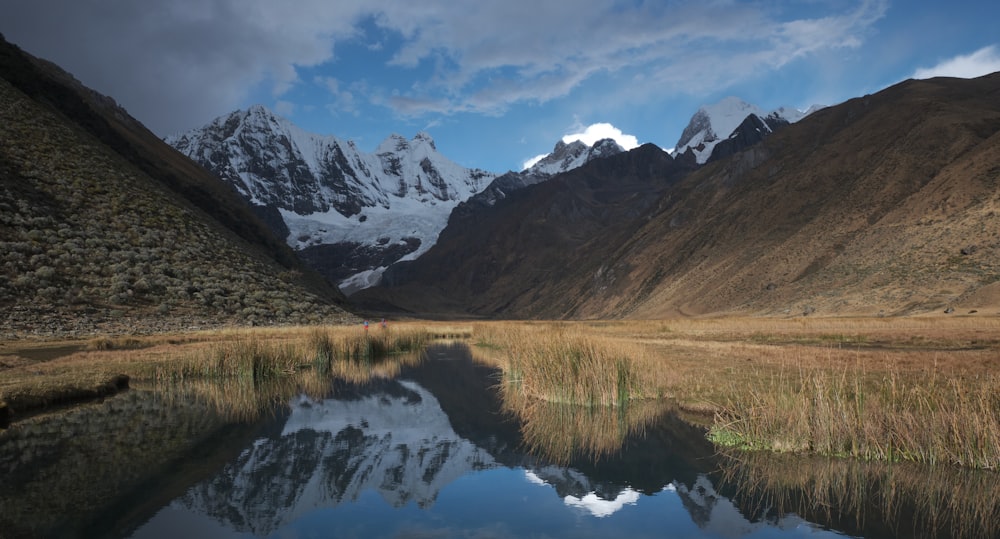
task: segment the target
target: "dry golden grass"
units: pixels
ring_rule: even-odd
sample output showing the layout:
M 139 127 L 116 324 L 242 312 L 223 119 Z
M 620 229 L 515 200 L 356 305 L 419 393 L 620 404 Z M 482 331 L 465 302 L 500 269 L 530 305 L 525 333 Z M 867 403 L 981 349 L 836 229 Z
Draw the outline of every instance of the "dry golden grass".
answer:
M 366 332 L 361 326 L 298 326 L 274 328 L 230 329 L 168 335 L 104 338 L 82 341 L 6 343 L 0 349 L 0 402 L 6 402 L 16 412 L 58 403 L 95 397 L 94 392 L 121 374 L 134 381 L 214 379 L 236 378 L 256 381 L 289 375 L 301 370 L 316 369 L 326 374 L 340 374 L 359 381 L 368 375 L 392 375 L 391 363 L 376 361 L 380 356 L 401 354 L 421 347 L 426 340 L 438 335 L 459 336 L 463 330 L 453 325 L 427 323 L 391 324 L 387 329 L 372 327 Z M 334 354 L 321 357 L 323 350 Z M 328 349 L 317 348 L 329 344 Z
M 504 410 L 518 418 L 524 443 L 531 453 L 556 463 L 567 463 L 577 456 L 593 460 L 616 454 L 629 436 L 642 433 L 645 428 L 675 408 L 670 402 L 661 399 L 630 402 L 627 406 L 583 406 L 553 402 L 528 396 L 513 384 L 499 384 L 499 391 Z
M 642 374 L 638 365 L 649 360 L 647 347 L 624 340 L 589 334 L 567 324 L 494 324 L 479 324 L 474 330 L 474 340 L 480 348 L 493 349 L 501 352 L 494 355 L 503 371 L 505 384 L 516 387 L 523 394 L 552 402 L 590 406 L 607 406 L 622 405 L 633 399 L 650 397 L 656 395 L 655 389 Z
M 685 319 L 635 322 L 580 322 L 553 324 L 484 323 L 477 326 L 474 340 L 487 347 L 499 347 L 493 361 L 526 386 L 526 393 L 551 400 L 587 403 L 586 391 L 565 389 L 570 381 L 592 379 L 552 367 L 568 354 L 553 344 L 563 341 L 599 342 L 601 350 L 629 350 L 628 361 L 594 360 L 588 367 L 604 374 L 595 384 L 609 385 L 618 379 L 619 365 L 626 364 L 636 387 L 630 398 L 664 396 L 675 398 L 682 409 L 710 414 L 716 442 L 777 451 L 803 451 L 878 460 L 911 460 L 988 469 L 1000 469 L 1000 331 L 1000 320 L 994 318 L 956 317 L 907 318 Z M 549 353 L 550 359 L 526 361 L 534 353 Z M 540 372 L 528 373 L 532 361 L 541 365 Z
M 140 380 L 203 377 L 267 378 L 308 370 L 360 380 L 370 376 L 393 376 L 393 365 L 365 359 L 386 352 L 418 349 L 429 337 L 470 338 L 477 357 L 503 368 L 505 384 L 527 398 L 596 407 L 670 398 L 683 410 L 701 413 L 717 442 L 780 451 L 804 451 L 881 460 L 911 460 L 992 469 L 1000 466 L 1000 318 L 962 317 L 753 319 L 749 318 L 682 319 L 630 322 L 478 322 L 466 325 L 435 322 L 394 323 L 387 332 L 373 325 L 367 337 L 361 327 L 302 327 L 223 331 L 90 343 L 89 348 L 55 359 L 30 359 L 0 348 L 0 402 L 22 394 L 44 395 L 68 386 L 99 386 L 118 373 Z M 394 344 L 383 343 L 392 333 Z M 601 453 L 600 443 L 591 452 Z

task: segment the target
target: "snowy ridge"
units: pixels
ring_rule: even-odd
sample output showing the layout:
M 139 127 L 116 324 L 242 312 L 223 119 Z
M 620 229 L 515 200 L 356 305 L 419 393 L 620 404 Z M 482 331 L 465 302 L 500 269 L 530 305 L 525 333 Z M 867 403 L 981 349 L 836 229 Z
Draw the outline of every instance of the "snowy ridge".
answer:
M 775 121 L 794 123 L 823 107 L 815 105 L 805 112 L 789 107 L 781 107 L 768 113 L 757 106 L 746 102 L 736 97 L 727 97 L 715 104 L 702 106 L 692 117 L 675 146 L 674 155 L 680 155 L 690 149 L 694 154 L 698 163 L 703 164 L 709 160 L 716 145 L 733 135 L 734 131 L 751 115 L 757 116 L 768 131 L 767 126 Z
M 597 140 L 591 147 L 580 141 L 566 143 L 561 140 L 557 142 L 552 152 L 525 170 L 518 172 L 510 172 L 496 178 L 486 189 L 470 198 L 469 203 L 490 206 L 503 199 L 511 192 L 545 181 L 558 174 L 575 169 L 595 159 L 608 157 L 625 151 L 623 147 L 611 138 Z
M 353 142 L 307 132 L 262 106 L 258 105 L 220 117 L 200 128 L 165 139 L 168 143 L 230 184 L 265 217 L 272 229 L 303 255 L 304 260 L 332 280 L 347 294 L 377 284 L 383 272 L 394 263 L 416 259 L 435 244 L 454 207 L 492 186 L 501 199 L 506 191 L 543 181 L 556 174 L 578 167 L 591 160 L 624 151 L 613 139 L 598 140 L 592 147 L 581 142 L 557 143 L 553 151 L 529 170 L 504 176 L 517 176 L 494 187 L 495 173 L 460 166 L 439 153 L 430 134 L 421 131 L 409 140 L 399 135 L 390 135 L 371 153 L 361 152 Z
M 552 152 L 521 173 L 523 174 L 542 175 L 554 175 L 577 168 L 596 158 L 601 158 L 625 151 L 619 144 L 612 139 L 602 139 L 595 142 L 591 147 L 578 140 L 566 143 L 561 140 L 557 142 Z
M 462 167 L 439 153 L 430 135 L 422 131 L 409 140 L 393 133 L 372 153 L 361 152 L 353 142 L 345 142 L 337 137 L 311 134 L 259 105 L 218 118 L 206 126 L 167 138 L 167 142 L 235 187 L 252 204 L 279 213 L 287 228 L 287 243 L 295 249 L 350 243 L 381 261 L 380 253 L 392 248 L 397 258 L 413 259 L 429 249 L 436 241 L 453 207 L 485 188 L 495 177 L 494 173 Z M 350 286 L 374 284 L 379 267 L 374 263 L 348 280 Z

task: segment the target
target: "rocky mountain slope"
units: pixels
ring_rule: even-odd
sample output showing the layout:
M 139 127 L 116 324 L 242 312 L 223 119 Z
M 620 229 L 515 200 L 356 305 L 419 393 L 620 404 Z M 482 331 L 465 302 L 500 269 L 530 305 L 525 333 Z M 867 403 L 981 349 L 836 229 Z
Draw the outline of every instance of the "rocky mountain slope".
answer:
M 437 244 L 419 260 L 394 266 L 383 277 L 384 286 L 359 292 L 351 299 L 373 308 L 384 302 L 416 312 L 442 310 L 454 314 L 467 313 L 524 316 L 551 316 L 579 294 L 587 294 L 589 290 L 575 290 L 581 279 L 600 271 L 606 257 L 641 225 L 640 216 L 649 211 L 668 188 L 691 170 L 691 163 L 675 159 L 655 145 L 647 145 L 602 159 L 598 159 L 541 183 L 515 191 L 492 206 L 481 204 L 462 204 L 454 211 Z
M 499 200 L 506 198 L 513 191 L 548 180 L 554 176 L 577 168 L 595 159 L 608 157 L 625 151 L 618 143 L 611 139 L 602 139 L 589 146 L 581 141 L 566 143 L 561 140 L 557 142 L 552 152 L 528 168 L 519 172 L 509 172 L 494 179 L 486 189 L 468 199 L 465 203 L 481 206 L 492 206 Z
M 811 313 L 876 315 L 947 311 L 964 314 L 997 312 L 1000 295 L 1000 73 L 972 80 L 948 79 L 910 81 L 817 112 L 774 133 L 755 146 L 706 165 L 678 180 L 675 165 L 651 166 L 650 148 L 634 150 L 621 160 L 604 159 L 509 197 L 472 223 L 455 219 L 428 254 L 386 281 L 385 286 L 356 298 L 374 307 L 393 305 L 406 309 L 512 317 L 600 318 L 719 313 L 798 315 Z M 605 186 L 621 184 L 624 190 L 609 196 Z M 643 191 L 638 186 L 661 186 Z
M 385 269 L 399 261 L 414 260 L 434 245 L 454 206 L 479 193 L 489 200 L 524 186 L 536 183 L 598 157 L 623 151 L 614 141 L 602 141 L 590 147 L 582 143 L 558 143 L 551 154 L 526 171 L 506 174 L 495 182 L 495 173 L 461 167 L 438 152 L 432 137 L 423 131 L 410 140 L 392 134 L 371 154 L 359 150 L 352 141 L 308 133 L 259 105 L 218 118 L 206 126 L 168 138 L 167 142 L 208 169 L 237 190 L 280 237 L 284 238 L 310 266 L 318 270 L 349 293 L 377 283 Z
M 334 303 L 344 299 L 321 278 L 306 269 L 283 242 L 278 241 L 234 192 L 150 133 L 111 100 L 90 91 L 54 65 L 31 57 L 7 42 L 0 42 L 0 313 L 0 335 L 135 331 L 250 322 L 341 320 L 348 315 Z

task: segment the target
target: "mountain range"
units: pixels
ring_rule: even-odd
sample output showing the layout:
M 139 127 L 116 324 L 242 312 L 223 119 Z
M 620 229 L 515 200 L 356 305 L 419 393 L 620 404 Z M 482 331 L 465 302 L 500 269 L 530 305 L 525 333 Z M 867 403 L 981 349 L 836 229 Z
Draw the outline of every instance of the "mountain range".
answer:
M 378 283 L 384 270 L 399 261 L 414 260 L 429 249 L 436 241 L 455 205 L 488 189 L 487 198 L 503 197 L 506 191 L 533 184 L 596 158 L 624 150 L 611 140 L 600 141 L 591 147 L 580 142 L 558 143 L 553 152 L 526 171 L 507 173 L 495 184 L 496 173 L 461 167 L 440 153 L 430 135 L 422 131 L 409 140 L 393 133 L 370 154 L 359 150 L 352 141 L 308 133 L 259 104 L 218 118 L 203 127 L 166 138 L 167 142 L 235 188 L 279 237 L 286 238 L 302 259 L 349 293 Z
M 625 150 L 612 139 L 599 140 L 591 146 L 579 141 L 557 142 L 552 152 L 525 170 L 501 175 L 461 167 L 438 152 L 431 136 L 423 131 L 409 140 L 393 133 L 371 154 L 364 153 L 351 141 L 306 132 L 259 104 L 218 118 L 202 127 L 166 138 L 167 142 L 235 188 L 279 237 L 284 237 L 304 261 L 350 294 L 379 283 L 386 270 L 397 263 L 415 260 L 433 246 L 458 203 L 491 204 L 517 190 L 579 167 L 592 160 L 621 153 Z M 733 96 L 697 110 L 678 142 L 674 154 L 699 164 L 725 157 L 757 143 L 776 130 L 802 119 L 820 106 L 804 112 L 784 107 L 768 113 Z
M 650 143 L 626 152 L 612 141 L 557 143 L 551 154 L 527 170 L 502 174 L 466 168 L 441 155 L 428 133 L 389 137 L 371 154 L 335 137 L 308 134 L 259 105 L 222 117 L 202 128 L 168 139 L 180 152 L 158 139 L 111 99 L 86 88 L 62 70 L 3 41 L 0 54 L 3 100 L 0 208 L 0 303 L 5 313 L 0 332 L 97 331 L 146 323 L 183 327 L 224 320 L 250 323 L 344 317 L 344 298 L 330 283 L 349 293 L 352 309 L 450 316 L 605 318 L 716 314 L 800 315 L 812 313 L 886 315 L 943 311 L 966 314 L 997 313 L 1000 300 L 997 214 L 1000 209 L 1000 73 L 974 79 L 912 80 L 823 109 L 764 111 L 733 98 L 699 109 L 670 154 Z M 234 263 L 219 268 L 220 255 Z
M 370 309 L 399 308 L 416 313 L 537 318 L 654 318 L 679 315 L 730 314 L 793 316 L 812 314 L 897 315 L 930 312 L 973 314 L 996 313 L 1000 302 L 1000 86 L 1000 73 L 974 79 L 911 80 L 813 113 L 773 132 L 752 146 L 700 166 L 687 149 L 672 159 L 650 145 L 592 162 L 540 184 L 527 187 L 485 211 L 464 213 L 458 207 L 436 245 L 420 258 L 387 274 L 381 286 L 361 291 L 350 299 Z

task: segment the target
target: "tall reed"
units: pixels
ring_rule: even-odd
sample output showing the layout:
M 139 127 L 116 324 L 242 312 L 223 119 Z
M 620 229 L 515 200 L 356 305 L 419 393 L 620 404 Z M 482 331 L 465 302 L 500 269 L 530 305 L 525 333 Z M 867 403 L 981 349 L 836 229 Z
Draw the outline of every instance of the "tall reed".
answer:
M 711 436 L 719 444 L 783 451 L 809 451 L 825 455 L 848 456 L 869 460 L 892 461 L 907 460 L 933 464 L 939 463 L 994 470 L 1000 469 L 1000 377 L 994 374 L 961 377 L 945 376 L 936 371 L 904 373 L 891 369 L 871 375 L 858 368 L 846 368 L 839 371 L 815 369 L 793 376 L 777 376 L 766 387 L 734 388 L 728 403 L 719 415 Z
M 286 335 L 250 331 L 236 334 L 178 358 L 156 362 L 152 377 L 158 379 L 213 378 L 236 378 L 260 381 L 310 368 L 322 374 L 332 374 L 341 369 L 341 363 L 374 363 L 391 356 L 419 352 L 431 338 L 425 328 L 378 329 L 368 332 L 352 327 L 336 327 L 314 328 L 304 333 L 297 330 Z
M 623 405 L 632 399 L 654 396 L 655 392 L 639 371 L 637 361 L 648 355 L 648 350 L 641 345 L 620 340 L 589 335 L 560 324 L 534 325 L 492 325 L 477 326 L 474 332 L 474 340 L 478 347 L 493 350 L 503 370 L 505 383 L 512 385 L 525 394 L 552 402 L 591 406 L 608 406 Z
M 342 329 L 318 328 L 313 331 L 309 338 L 313 361 L 313 366 L 322 372 L 329 372 L 336 361 L 359 362 L 372 361 L 399 354 L 413 353 L 422 350 L 430 340 L 431 336 L 427 329 L 410 327 L 401 329 L 391 328 L 358 331 L 353 329 L 348 331 Z
M 276 340 L 266 340 L 251 332 L 237 336 L 232 339 L 216 343 L 205 352 L 191 354 L 180 360 L 158 365 L 156 377 L 174 379 L 197 378 L 235 378 L 254 381 L 259 381 L 295 372 L 302 363 L 302 349 L 296 343 Z

